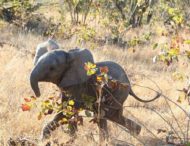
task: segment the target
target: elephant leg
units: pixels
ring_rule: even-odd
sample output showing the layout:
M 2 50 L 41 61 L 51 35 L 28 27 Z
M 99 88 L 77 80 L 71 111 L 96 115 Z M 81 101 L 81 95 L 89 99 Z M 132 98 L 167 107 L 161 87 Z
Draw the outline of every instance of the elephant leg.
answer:
M 52 121 L 51 121 L 46 125 L 45 126 L 42 131 L 42 139 L 48 139 L 50 137 L 51 133 L 51 131 L 53 131 L 58 127 L 60 126 L 59 121 L 65 117 L 66 116 L 62 113 L 58 113 L 54 118 Z
M 99 136 L 100 140 L 100 141 L 104 141 L 108 139 L 108 133 L 107 124 L 107 120 L 105 119 L 100 119 L 98 126 L 99 126 L 100 134 L 100 138 Z
M 133 134 L 137 135 L 139 134 L 141 130 L 141 126 L 135 122 L 129 119 L 124 117 L 122 113 L 122 110 L 114 110 L 110 109 L 110 110 L 108 113 L 107 112 L 105 117 L 110 120 L 117 123 L 122 126 L 128 129 L 132 135 Z
M 54 118 L 52 121 L 51 121 L 43 128 L 42 133 L 42 139 L 48 139 L 51 135 L 51 131 L 53 131 L 61 125 L 59 122 L 60 121 L 64 118 L 69 118 L 67 117 L 62 113 L 58 113 Z M 74 135 L 77 129 L 77 124 L 73 122 L 71 122 L 70 124 L 69 122 L 69 126 L 70 132 L 69 130 L 70 135 Z
M 120 124 L 125 127 L 129 130 L 131 134 L 139 135 L 141 130 L 141 126 L 135 122 L 127 118 L 126 118 L 122 115 L 121 119 L 119 120 L 119 124 Z
M 69 126 L 68 124 L 69 128 L 69 132 L 70 136 L 74 136 L 77 130 L 77 122 L 75 121 L 70 121 Z

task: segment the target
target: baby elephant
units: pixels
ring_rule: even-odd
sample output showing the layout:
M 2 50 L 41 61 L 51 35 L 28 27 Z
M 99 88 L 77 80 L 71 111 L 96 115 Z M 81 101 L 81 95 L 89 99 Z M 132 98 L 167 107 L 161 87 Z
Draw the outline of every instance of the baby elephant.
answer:
M 40 57 L 47 52 L 52 50 L 59 49 L 60 48 L 58 44 L 52 39 L 48 39 L 48 40 L 44 42 L 37 45 L 36 51 L 34 59 L 34 64 L 35 66 L 37 62 Z
M 40 58 L 35 66 L 32 71 L 30 76 L 30 80 L 31 86 L 36 96 L 38 97 L 41 95 L 39 87 L 37 82 L 50 82 L 55 84 L 63 91 L 68 93 L 74 97 L 74 100 L 82 102 L 84 94 L 88 97 L 95 97 L 93 103 L 96 104 L 96 93 L 94 89 L 94 85 L 91 82 L 91 76 L 87 76 L 86 70 L 84 69 L 84 65 L 86 62 L 90 62 L 94 63 L 93 57 L 90 51 L 86 49 L 78 49 L 68 52 L 61 50 L 54 50 L 49 52 L 45 54 Z M 105 96 L 111 97 L 112 100 L 104 102 L 104 106 L 102 108 L 100 115 L 103 115 L 99 123 L 99 127 L 104 130 L 107 136 L 107 120 L 109 120 L 127 128 L 130 132 L 135 134 L 139 134 L 141 130 L 141 126 L 131 120 L 124 117 L 123 114 L 123 106 L 122 108 L 124 102 L 127 98 L 129 94 L 133 96 L 136 99 L 142 102 L 149 102 L 156 99 L 161 95 L 157 94 L 153 99 L 147 101 L 141 99 L 135 95 L 132 89 L 128 78 L 123 68 L 118 64 L 114 62 L 108 61 L 100 62 L 96 63 L 97 68 L 107 66 L 109 70 L 107 74 L 115 80 L 124 84 L 128 85 L 127 88 L 119 87 L 113 90 L 106 87 L 103 91 Z M 49 123 L 43 130 L 43 137 L 46 138 L 55 127 L 59 126 L 59 122 L 65 115 L 61 113 L 56 115 L 52 122 Z

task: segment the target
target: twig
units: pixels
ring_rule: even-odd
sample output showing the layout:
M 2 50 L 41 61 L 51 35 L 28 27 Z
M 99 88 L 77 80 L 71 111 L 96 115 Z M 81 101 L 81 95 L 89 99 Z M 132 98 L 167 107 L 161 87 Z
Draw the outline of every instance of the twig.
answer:
M 101 146 L 102 140 L 102 130 L 100 126 L 101 122 L 100 124 L 101 116 L 101 106 L 102 92 L 102 85 L 101 84 L 99 85 L 100 84 L 96 85 L 96 91 L 97 89 L 96 94 L 98 106 L 98 114 L 97 112 L 98 116 L 97 114 L 98 126 L 100 135 L 99 136 L 99 145 Z
M 132 108 L 142 108 L 153 111 L 154 112 L 162 119 L 164 120 L 162 121 L 165 121 L 171 128 L 176 134 L 177 135 L 179 139 L 181 139 L 178 133 L 174 128 L 171 123 L 167 120 L 158 112 L 152 108 L 145 106 L 141 106 L 137 105 L 135 106 L 124 106 L 125 109 L 125 107 L 129 108 L 127 107 Z
M 135 145 L 122 140 L 118 139 L 114 137 L 110 137 L 113 141 L 117 141 L 125 143 L 124 145 L 131 146 L 135 146 Z M 119 143 L 118 145 L 120 145 Z M 117 144 L 116 143 L 116 145 L 117 145 Z
M 171 108 L 171 107 L 166 98 L 164 98 L 169 108 L 171 113 L 172 113 L 172 115 L 178 126 L 184 138 L 185 138 L 185 135 L 182 130 L 180 125 L 179 124 L 179 123 Z M 180 138 L 181 143 L 182 141 L 182 139 Z
M 169 107 L 170 110 L 172 114 L 172 116 L 176 122 L 184 138 L 185 138 L 185 135 L 182 130 L 179 124 L 177 119 L 174 114 L 171 108 L 171 107 L 168 102 L 169 100 L 171 102 L 182 110 L 189 119 L 189 116 L 187 112 L 188 111 L 186 111 L 179 105 L 170 99 L 165 95 L 161 93 L 159 94 L 162 96 L 163 96 L 166 102 Z M 137 84 L 132 84 L 134 85 L 145 88 L 149 89 L 155 92 L 159 93 L 159 92 L 151 88 L 146 86 L 142 86 Z M 156 82 L 155 84 L 157 85 Z M 181 138 L 180 140 L 182 140 Z
M 58 30 L 58 29 L 61 24 L 62 23 L 58 23 L 55 27 L 52 33 L 49 37 L 49 39 L 51 39 L 55 38 L 55 35 Z
M 130 134 L 130 133 L 127 129 L 115 122 L 114 122 L 116 125 L 126 132 Z M 133 137 L 145 146 L 146 144 L 136 136 L 134 135 L 132 135 Z
M 128 111 L 126 112 L 130 113 L 143 127 L 149 132 L 149 133 L 157 139 L 163 141 L 159 138 L 151 131 L 145 126 L 146 125 L 141 122 L 140 121 L 137 117 L 134 117 L 132 113 Z
M 166 98 L 166 96 L 162 94 L 162 91 L 160 87 L 159 87 L 157 83 L 148 77 L 144 75 L 143 76 L 145 77 L 155 84 L 157 87 L 161 92 L 161 93 L 159 93 L 162 97 L 163 96 L 169 108 L 172 115 L 172 116 L 176 122 L 184 138 L 185 138 L 185 135 L 182 130 L 180 125 L 179 124 L 179 123 L 172 110 L 171 107 L 168 102 L 168 101 L 166 100 L 170 98 Z M 182 112 L 183 110 L 188 117 L 189 117 L 186 111 L 180 106 L 176 103 L 172 101 L 172 103 L 173 103 L 179 107 L 181 110 L 182 108 Z M 157 91 L 156 91 L 153 89 L 149 87 L 144 87 L 154 91 L 158 93 L 159 92 Z M 182 141 L 182 139 L 180 138 L 181 143 Z M 135 84 L 138 86 L 140 85 Z M 176 134 L 179 136 L 177 133 Z M 142 85 L 141 87 L 143 87 Z M 169 101 L 171 101 L 170 99 Z
M 175 102 L 170 99 L 170 98 L 163 94 L 160 96 L 162 96 L 175 105 L 182 110 L 189 119 L 190 119 L 189 115 L 185 109 L 184 109 L 179 105 Z
M 187 140 L 187 143 L 189 138 L 188 139 L 189 134 L 188 136 L 189 129 L 189 125 L 190 121 L 188 118 L 187 127 L 187 132 L 186 130 L 187 134 L 187 138 L 186 136 Z
M 145 86 L 143 86 L 136 84 L 133 83 L 132 85 L 135 85 L 141 87 L 146 88 L 153 91 L 157 93 L 160 93 L 161 95 L 162 96 L 171 102 L 179 108 L 184 112 L 186 116 L 190 118 L 189 115 L 185 109 L 184 109 L 179 105 L 173 101 L 165 95 L 163 94 L 161 89 L 156 82 L 152 80 L 152 79 L 141 73 L 137 73 L 140 75 L 141 75 L 149 80 L 156 85 L 156 87 L 160 90 L 158 91 L 157 91 L 149 87 Z
M 117 100 L 109 90 L 104 87 L 103 88 L 104 90 L 109 93 L 109 94 L 112 98 L 114 101 L 115 102 L 122 108 L 124 106 L 119 102 Z

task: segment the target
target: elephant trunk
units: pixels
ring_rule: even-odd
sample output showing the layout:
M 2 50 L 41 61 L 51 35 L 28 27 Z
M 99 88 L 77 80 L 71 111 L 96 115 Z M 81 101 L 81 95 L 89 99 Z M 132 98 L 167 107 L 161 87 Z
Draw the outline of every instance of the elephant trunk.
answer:
M 40 90 L 38 84 L 38 77 L 37 79 L 38 76 L 35 72 L 35 70 L 33 70 L 30 76 L 30 81 L 31 87 L 34 92 L 37 98 L 38 97 L 41 95 L 40 93 Z

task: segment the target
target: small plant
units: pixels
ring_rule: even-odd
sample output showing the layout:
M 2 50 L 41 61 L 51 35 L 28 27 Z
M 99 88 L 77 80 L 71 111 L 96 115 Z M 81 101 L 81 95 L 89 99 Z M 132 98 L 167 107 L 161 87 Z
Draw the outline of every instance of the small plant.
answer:
M 172 21 L 175 25 L 180 26 L 183 24 L 184 20 L 184 16 L 183 16 L 181 11 L 180 10 L 176 8 L 168 7 L 167 12 L 169 16 L 170 21 Z
M 63 112 L 69 117 L 72 116 L 78 112 L 73 109 L 73 107 L 75 103 L 73 100 L 69 100 L 64 102 L 65 103 L 61 103 L 60 99 L 57 97 L 49 97 L 48 99 L 44 100 L 40 100 L 32 96 L 29 98 L 24 98 L 24 102 L 25 101 L 21 106 L 23 111 L 29 111 L 35 108 L 39 109 L 38 120 L 43 119 L 41 118 L 50 114 L 56 113 Z
M 181 37 L 177 35 L 172 38 L 170 43 L 168 44 L 169 43 L 162 44 L 160 45 L 161 49 L 161 50 L 158 55 L 154 56 L 153 61 L 154 63 L 158 61 L 163 62 L 167 65 L 169 66 L 169 65 L 175 61 L 177 61 L 178 63 L 179 57 L 180 56 L 186 56 L 189 60 L 190 58 L 190 51 L 188 50 L 183 51 L 180 46 L 184 44 L 189 44 L 189 40 L 185 40 Z M 153 49 L 157 48 L 159 46 L 156 42 L 156 44 L 154 44 Z

